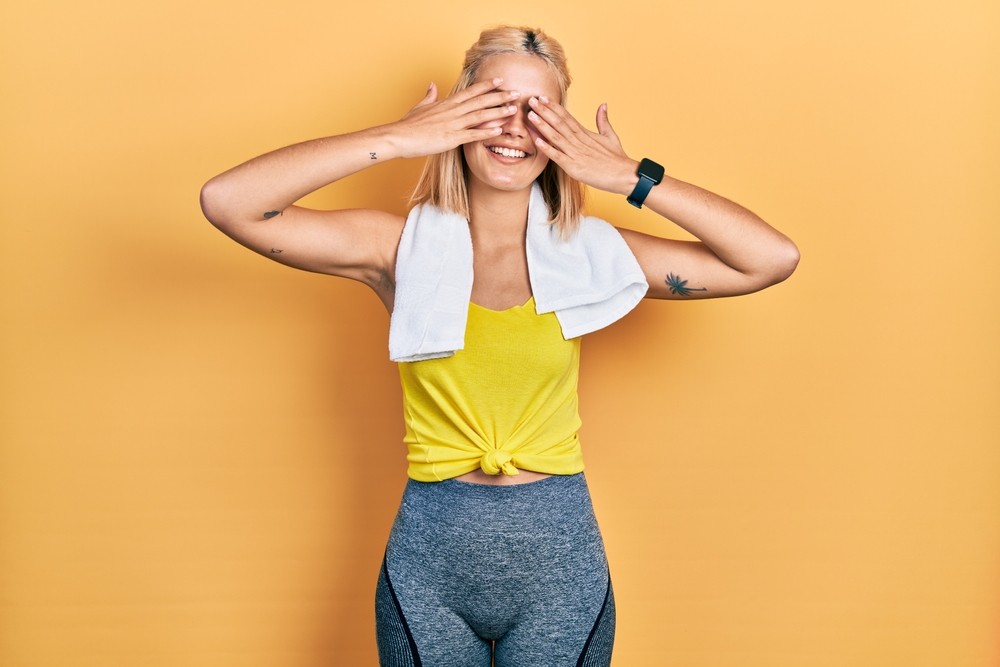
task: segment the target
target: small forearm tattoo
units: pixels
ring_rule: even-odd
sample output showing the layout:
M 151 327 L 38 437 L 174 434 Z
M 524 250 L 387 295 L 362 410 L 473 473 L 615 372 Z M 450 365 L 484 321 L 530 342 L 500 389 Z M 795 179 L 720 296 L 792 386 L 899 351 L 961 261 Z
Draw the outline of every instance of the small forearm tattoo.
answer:
M 273 254 L 279 254 L 283 252 L 283 250 L 282 249 L 272 248 L 270 252 Z
M 665 280 L 670 292 L 680 296 L 690 296 L 692 292 L 699 291 L 708 291 L 707 288 L 697 288 L 687 287 L 687 280 L 680 279 L 681 277 L 671 273 L 668 273 Z
M 370 152 L 370 159 L 373 160 L 377 160 L 377 156 L 376 152 Z
M 268 211 L 263 214 L 264 220 L 270 219 L 279 215 L 283 215 L 283 211 L 271 210 L 273 211 Z

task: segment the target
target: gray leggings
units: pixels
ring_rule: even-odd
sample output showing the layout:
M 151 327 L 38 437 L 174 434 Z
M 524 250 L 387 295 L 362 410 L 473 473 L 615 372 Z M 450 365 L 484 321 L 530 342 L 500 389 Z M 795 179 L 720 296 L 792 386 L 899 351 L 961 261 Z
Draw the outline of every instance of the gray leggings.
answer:
M 583 474 L 551 477 L 523 485 L 497 486 L 473 484 L 452 480 L 430 483 L 409 481 L 391 533 L 376 592 L 377 636 L 381 667 L 594 667 L 610 665 L 615 623 L 615 610 L 606 557 Z

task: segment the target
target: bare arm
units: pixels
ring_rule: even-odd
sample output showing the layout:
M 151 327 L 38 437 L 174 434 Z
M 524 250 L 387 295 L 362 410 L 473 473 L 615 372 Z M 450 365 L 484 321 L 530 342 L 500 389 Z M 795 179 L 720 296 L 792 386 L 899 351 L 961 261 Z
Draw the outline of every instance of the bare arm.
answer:
M 293 206 L 294 202 L 309 193 L 375 163 L 370 153 L 390 159 L 392 138 L 388 129 L 378 127 L 359 132 L 314 140 L 282 148 L 250 160 L 211 179 L 201 189 L 201 205 L 206 218 L 227 235 L 243 245 L 271 259 L 296 268 L 355 279 L 375 287 L 394 256 L 392 238 L 398 239 L 403 220 L 397 216 L 374 210 L 319 211 Z
M 649 296 L 653 298 L 706 298 L 741 295 L 761 290 L 784 280 L 792 274 L 798 262 L 799 253 L 793 242 L 750 211 L 731 201 L 702 188 L 665 176 L 663 182 L 653 188 L 644 203 L 649 208 L 697 237 L 698 243 L 659 238 L 631 230 L 620 230 L 642 266 L 650 286 Z M 638 179 L 634 172 L 639 163 L 633 163 L 634 167 L 621 194 L 628 196 Z
M 745 208 L 714 193 L 666 176 L 648 195 L 644 205 L 699 238 L 696 242 L 671 240 L 627 230 L 620 230 L 642 267 L 650 284 L 649 298 L 679 298 L 732 296 L 758 291 L 785 279 L 794 271 L 800 256 L 792 241 Z M 606 106 L 602 104 L 597 113 L 597 133 L 586 130 L 560 105 L 543 100 L 529 100 L 534 113 L 529 116 L 543 137 L 537 141 L 540 149 L 572 176 L 591 186 L 626 196 L 630 194 L 638 181 L 636 173 L 638 162 L 626 155 L 608 120 Z
M 496 135 L 497 129 L 476 127 L 511 113 L 503 103 L 512 99 L 511 93 L 496 91 L 499 81 L 479 83 L 445 100 L 437 101 L 437 89 L 432 84 L 424 98 L 399 121 L 353 133 L 317 139 L 290 146 L 256 157 L 209 180 L 201 190 L 201 205 L 206 218 L 227 235 L 260 254 L 293 267 L 359 280 L 380 291 L 391 276 L 403 218 L 388 213 L 369 209 L 318 211 L 292 205 L 296 200 L 324 186 L 380 162 L 401 157 L 418 157 L 446 151 L 459 145 Z

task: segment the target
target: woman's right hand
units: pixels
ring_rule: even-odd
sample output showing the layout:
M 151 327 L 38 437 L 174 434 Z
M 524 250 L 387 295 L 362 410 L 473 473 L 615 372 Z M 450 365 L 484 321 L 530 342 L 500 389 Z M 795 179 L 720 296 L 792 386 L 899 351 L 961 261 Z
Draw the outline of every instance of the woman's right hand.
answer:
M 502 79 L 496 79 L 477 83 L 449 97 L 439 101 L 437 87 L 432 82 L 424 98 L 413 107 L 403 118 L 387 127 L 394 139 L 399 157 L 420 157 L 445 152 L 461 145 L 497 136 L 503 131 L 498 122 L 515 113 L 517 108 L 510 103 L 519 97 L 519 92 L 496 90 L 502 83 Z

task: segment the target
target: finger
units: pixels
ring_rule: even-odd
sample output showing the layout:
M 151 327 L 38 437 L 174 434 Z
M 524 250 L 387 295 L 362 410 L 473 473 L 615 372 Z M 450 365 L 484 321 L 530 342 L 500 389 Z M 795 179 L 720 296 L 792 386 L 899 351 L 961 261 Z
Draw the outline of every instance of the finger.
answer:
M 598 130 L 600 135 L 610 140 L 612 146 L 620 150 L 622 146 L 620 139 L 614 130 L 610 122 L 608 114 L 608 107 L 607 103 L 602 103 L 598 109 L 596 120 Z
M 437 88 L 435 83 L 431 82 L 429 85 L 424 97 L 412 107 L 411 111 L 415 109 L 429 105 L 435 102 L 437 98 Z
M 535 146 L 547 157 L 552 161 L 561 166 L 565 155 L 543 139 L 542 137 L 536 137 L 534 141 Z
M 549 115 L 557 119 L 567 122 L 571 122 L 576 125 L 582 127 L 572 114 L 566 108 L 559 104 L 551 101 L 547 96 L 540 96 L 535 99 L 537 103 L 535 108 L 542 113 L 548 112 Z
M 476 128 L 467 130 L 462 139 L 462 144 L 478 142 L 498 136 L 502 133 L 502 127 L 496 126 L 498 127 Z
M 473 84 L 463 90 L 456 92 L 448 99 L 456 104 L 460 104 L 474 98 L 494 90 L 503 83 L 503 79 L 498 77 L 496 78 L 487 80 Z
M 517 112 L 517 106 L 504 104 L 503 105 L 482 109 L 468 114 L 464 117 L 469 127 L 477 126 L 475 127 L 483 126 L 487 123 L 492 123 L 491 127 L 495 127 L 504 122 L 506 118 Z
M 499 128 L 503 126 L 506 121 L 503 119 L 498 120 L 488 121 L 487 122 L 481 123 L 475 126 L 476 129 Z
M 528 119 L 539 133 L 550 143 L 556 141 L 559 137 L 558 132 L 538 113 L 533 108 L 527 115 Z
M 614 133 L 609 121 L 606 103 L 602 103 L 598 108 L 596 114 L 596 126 L 600 134 L 604 136 L 614 136 Z
M 497 116 L 491 113 L 496 110 L 502 111 L 501 116 L 508 115 L 507 110 L 509 105 L 520 97 L 520 93 L 516 91 L 494 91 L 469 99 L 458 107 L 459 112 L 468 116 L 475 117 L 482 115 L 490 116 L 486 120 L 494 120 Z M 513 113 L 517 108 L 513 108 L 509 113 Z
M 510 90 L 508 91 L 496 91 L 481 95 L 471 100 L 486 107 L 499 106 L 520 98 L 520 91 Z
M 537 104 L 528 114 L 528 118 L 545 141 L 555 149 L 565 153 L 569 153 L 573 142 L 572 134 L 565 130 L 565 125 L 550 111 Z
M 535 112 L 552 128 L 567 138 L 587 132 L 573 116 L 562 106 L 552 102 L 545 96 L 530 98 L 529 103 Z
M 533 123 L 538 135 L 535 139 L 535 143 L 543 153 L 561 165 L 563 160 L 574 150 L 571 144 L 565 137 L 533 111 L 528 114 L 529 121 Z

